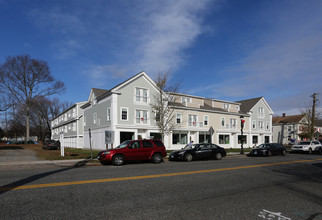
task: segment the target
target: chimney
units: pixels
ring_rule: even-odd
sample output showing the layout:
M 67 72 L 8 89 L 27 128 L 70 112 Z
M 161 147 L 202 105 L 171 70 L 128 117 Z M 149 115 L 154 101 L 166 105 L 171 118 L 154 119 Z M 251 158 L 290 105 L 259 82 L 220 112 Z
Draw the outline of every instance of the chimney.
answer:
M 285 117 L 286 115 L 286 113 L 283 113 L 282 116 Z

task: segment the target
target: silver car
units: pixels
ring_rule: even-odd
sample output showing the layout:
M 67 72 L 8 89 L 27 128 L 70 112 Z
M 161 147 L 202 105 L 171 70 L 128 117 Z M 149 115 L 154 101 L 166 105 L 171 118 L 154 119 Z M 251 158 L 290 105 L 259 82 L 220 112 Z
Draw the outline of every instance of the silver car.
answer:
M 297 144 L 292 146 L 291 150 L 293 151 L 291 152 L 308 152 L 310 155 L 313 152 L 317 152 L 321 153 L 322 151 L 322 147 L 320 142 L 318 141 L 302 141 Z

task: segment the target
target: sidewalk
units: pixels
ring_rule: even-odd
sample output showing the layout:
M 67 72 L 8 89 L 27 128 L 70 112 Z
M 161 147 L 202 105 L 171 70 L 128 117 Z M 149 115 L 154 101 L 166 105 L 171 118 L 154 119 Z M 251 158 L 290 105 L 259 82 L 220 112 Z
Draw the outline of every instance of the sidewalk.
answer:
M 22 161 L 10 161 L 0 162 L 0 167 L 7 166 L 13 166 L 32 165 L 50 165 L 68 167 L 72 167 L 91 166 L 99 166 L 101 165 L 99 161 L 95 158 L 93 160 L 89 159 L 81 159 L 61 160 L 42 160 Z M 238 157 L 246 157 L 246 154 L 242 155 L 240 153 L 236 152 L 230 152 L 232 153 L 227 153 L 227 158 Z M 168 157 L 164 158 L 167 159 L 167 158 Z
M 47 160 L 27 161 L 14 161 L 0 162 L 0 167 L 3 166 L 12 166 L 31 165 L 38 165 L 36 164 L 43 165 L 47 165 L 66 166 L 71 166 L 76 167 L 85 166 L 93 166 L 100 165 L 99 161 L 97 159 L 93 159 L 92 161 L 89 159 L 74 159 L 70 160 Z

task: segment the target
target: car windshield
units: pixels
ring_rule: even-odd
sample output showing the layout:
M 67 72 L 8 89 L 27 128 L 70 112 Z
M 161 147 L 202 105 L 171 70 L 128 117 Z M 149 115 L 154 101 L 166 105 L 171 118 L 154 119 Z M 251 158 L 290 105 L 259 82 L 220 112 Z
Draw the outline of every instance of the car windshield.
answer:
M 297 144 L 301 145 L 310 145 L 310 141 L 302 141 Z
M 182 149 L 185 150 L 189 150 L 195 148 L 197 145 L 196 144 L 190 145 L 189 144 L 187 145 Z
M 270 146 L 267 144 L 262 144 L 258 146 L 255 148 L 263 149 L 264 148 L 268 148 Z
M 125 148 L 131 141 L 132 140 L 127 140 L 129 141 L 126 141 L 122 143 L 118 146 L 115 148 L 118 149 Z

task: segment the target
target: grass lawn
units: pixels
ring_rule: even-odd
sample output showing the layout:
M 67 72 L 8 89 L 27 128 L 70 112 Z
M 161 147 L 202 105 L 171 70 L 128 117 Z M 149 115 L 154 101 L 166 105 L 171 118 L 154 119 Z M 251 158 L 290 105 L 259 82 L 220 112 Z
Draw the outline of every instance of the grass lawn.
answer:
M 88 159 L 91 157 L 90 150 L 84 149 L 66 148 L 64 149 L 65 155 L 65 157 L 61 156 L 61 151 L 59 150 L 46 150 L 42 149 L 42 145 L 40 144 L 12 144 L 8 145 L 1 145 L 3 146 L 15 148 L 20 148 L 28 150 L 32 150 L 36 152 L 36 156 L 40 159 L 45 160 L 58 160 L 79 159 Z M 95 159 L 99 151 L 93 150 L 92 149 L 92 153 L 93 159 Z

